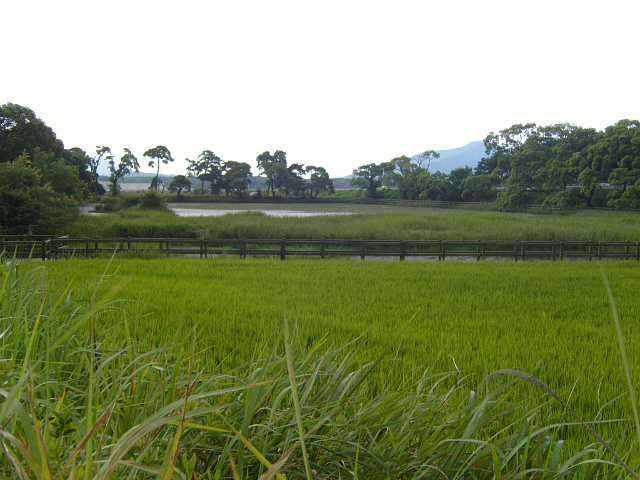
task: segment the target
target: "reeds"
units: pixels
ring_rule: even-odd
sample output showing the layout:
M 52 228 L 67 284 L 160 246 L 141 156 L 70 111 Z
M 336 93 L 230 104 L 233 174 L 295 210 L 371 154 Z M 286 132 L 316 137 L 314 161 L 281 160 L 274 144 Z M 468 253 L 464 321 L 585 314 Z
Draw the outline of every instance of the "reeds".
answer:
M 163 212 L 130 210 L 99 216 L 81 216 L 68 232 L 71 236 L 185 238 L 279 238 L 300 239 L 305 238 L 417 240 L 468 240 L 611 241 L 638 241 L 640 237 L 637 212 L 590 211 L 526 214 L 450 209 L 430 209 L 415 207 L 399 207 L 356 205 L 341 205 L 339 210 L 342 214 L 351 211 L 352 215 L 319 216 L 299 218 L 293 217 L 278 218 L 254 211 L 229 214 L 217 217 L 196 217 L 186 218 Z M 309 211 L 335 211 L 338 206 L 333 205 L 329 208 L 321 204 L 294 208 Z M 224 207 L 213 203 L 212 207 L 219 208 Z

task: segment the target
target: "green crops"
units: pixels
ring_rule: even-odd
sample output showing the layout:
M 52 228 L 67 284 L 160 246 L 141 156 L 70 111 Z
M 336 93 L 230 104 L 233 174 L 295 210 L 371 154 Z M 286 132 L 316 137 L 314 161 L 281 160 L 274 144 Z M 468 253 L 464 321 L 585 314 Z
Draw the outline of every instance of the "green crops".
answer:
M 633 379 L 639 378 L 637 301 L 640 273 L 636 262 L 379 262 L 300 260 L 181 259 L 48 261 L 38 270 L 10 265 L 2 272 L 0 366 L 3 377 L 0 433 L 4 446 L 0 474 L 20 478 L 212 478 L 256 478 L 278 469 L 288 478 L 308 478 L 309 471 L 321 478 L 628 478 L 625 471 L 602 462 L 615 462 L 576 421 L 539 389 L 523 381 L 495 378 L 481 386 L 482 377 L 496 370 L 510 369 L 533 373 L 588 422 L 633 466 L 639 462 L 616 331 L 599 267 L 604 268 L 616 301 Z M 285 314 L 292 331 L 292 355 L 282 346 Z M 307 446 L 304 456 L 300 448 L 301 437 Z M 298 383 L 294 402 L 291 383 Z
M 233 367 L 254 358 L 256 347 L 280 335 L 283 313 L 289 318 L 299 340 L 308 346 L 325 337 L 330 345 L 337 348 L 355 340 L 363 362 L 373 359 L 388 345 L 403 366 L 392 369 L 398 381 L 411 374 L 413 368 L 432 364 L 451 371 L 456 363 L 464 374 L 485 375 L 495 370 L 509 368 L 535 373 L 551 388 L 567 396 L 586 418 L 625 417 L 619 409 L 627 400 L 615 399 L 624 392 L 624 376 L 608 299 L 597 262 L 522 262 L 379 262 L 299 260 L 203 260 L 163 259 L 155 260 L 116 260 L 109 269 L 102 260 L 76 260 L 48 263 L 51 279 L 64 277 L 80 284 L 106 269 L 115 275 L 108 281 L 119 293 L 138 302 L 120 304 L 120 308 L 135 312 L 138 338 L 159 347 L 175 341 L 177 331 L 189 331 L 197 324 L 199 337 L 208 347 L 207 357 L 214 363 Z M 635 378 L 640 378 L 640 333 L 637 328 L 640 311 L 636 296 L 640 288 L 640 270 L 635 262 L 608 262 L 603 264 L 616 298 Z M 121 312 L 113 312 L 104 321 L 116 322 Z

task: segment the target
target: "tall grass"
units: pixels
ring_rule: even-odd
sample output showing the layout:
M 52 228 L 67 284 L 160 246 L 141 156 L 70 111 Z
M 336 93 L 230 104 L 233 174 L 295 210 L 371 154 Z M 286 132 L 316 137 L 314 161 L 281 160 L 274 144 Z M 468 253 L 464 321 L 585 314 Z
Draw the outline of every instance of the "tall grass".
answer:
M 599 444 L 585 444 L 577 451 L 566 451 L 563 436 L 575 428 L 570 421 L 548 422 L 548 402 L 513 380 L 478 388 L 478 378 L 419 365 L 407 374 L 407 364 L 383 352 L 369 362 L 362 357 L 363 338 L 336 349 L 326 337 L 307 346 L 298 330 L 291 339 L 284 335 L 282 320 L 266 341 L 252 346 L 253 360 L 225 370 L 211 353 L 212 349 L 229 349 L 228 341 L 214 345 L 200 335 L 204 322 L 194 327 L 181 315 L 172 315 L 172 340 L 159 342 L 160 325 L 154 330 L 143 326 L 141 302 L 125 302 L 131 286 L 107 275 L 116 267 L 102 265 L 105 270 L 78 285 L 76 264 L 69 262 L 65 274 L 52 280 L 43 267 L 9 262 L 0 271 L 1 344 L 0 475 L 4 478 L 86 479 L 145 478 L 179 479 L 282 478 L 399 478 L 416 479 L 625 478 L 625 472 Z M 613 443 L 625 453 L 630 439 L 622 434 Z M 386 350 L 396 350 L 392 342 Z
M 633 241 L 640 239 L 640 215 L 635 212 L 605 212 L 583 211 L 560 214 L 524 214 L 402 207 L 350 206 L 356 214 L 350 215 L 320 216 L 299 218 L 293 217 L 279 218 L 256 212 L 232 213 L 217 217 L 195 217 L 187 218 L 160 212 L 124 211 L 101 216 L 81 216 L 68 232 L 71 236 L 109 236 L 193 238 L 198 237 L 223 238 L 345 238 L 349 239 L 462 240 Z M 322 204 L 308 208 L 323 209 Z

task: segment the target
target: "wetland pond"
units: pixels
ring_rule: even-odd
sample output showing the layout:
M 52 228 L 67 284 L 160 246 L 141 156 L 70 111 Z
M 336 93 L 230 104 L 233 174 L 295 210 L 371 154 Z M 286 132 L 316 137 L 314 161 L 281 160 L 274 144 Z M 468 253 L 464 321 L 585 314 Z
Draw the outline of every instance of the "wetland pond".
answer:
M 304 217 L 334 215 L 347 215 L 357 213 L 353 208 L 346 209 L 344 205 L 328 205 L 300 204 L 290 205 L 242 204 L 191 204 L 187 205 L 174 203 L 168 205 L 175 214 L 184 217 L 207 216 L 219 216 L 231 213 L 251 212 L 261 212 L 267 215 L 278 217 Z

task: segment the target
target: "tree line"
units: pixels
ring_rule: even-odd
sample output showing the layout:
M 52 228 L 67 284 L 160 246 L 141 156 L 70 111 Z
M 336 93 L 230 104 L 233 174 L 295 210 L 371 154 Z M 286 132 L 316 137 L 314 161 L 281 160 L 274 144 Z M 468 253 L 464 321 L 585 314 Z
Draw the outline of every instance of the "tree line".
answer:
M 119 195 L 124 177 L 140 170 L 140 161 L 129 148 L 125 148 L 118 159 L 109 146 L 97 146 L 94 154 L 90 155 L 80 148 L 65 149 L 64 144 L 48 126 L 29 108 L 11 103 L 0 105 L 0 234 L 53 233 L 73 220 L 78 202 L 91 195 Z M 200 180 L 201 193 L 205 194 L 205 183 L 210 193 L 242 196 L 247 193 L 251 178 L 251 167 L 248 163 L 222 159 L 211 150 L 205 150 L 194 160 L 186 159 L 188 164 L 186 175 L 175 175 L 167 189 L 180 195 L 183 190 L 191 190 L 191 177 Z M 333 184 L 325 168 L 296 163 L 288 164 L 285 152 L 278 150 L 273 155 L 267 151 L 257 156 L 257 166 L 268 181 L 266 194 L 314 198 L 322 191 L 334 192 Z M 167 146 L 159 145 L 144 152 L 149 167 L 156 170 L 149 189 L 164 191 L 165 186 L 160 177 L 160 167 L 175 161 Z M 100 183 L 98 169 L 106 161 L 109 180 L 107 189 Z
M 389 187 L 384 192 L 385 196 L 406 199 L 423 199 L 449 201 L 495 201 L 498 209 L 506 211 L 517 210 L 532 204 L 559 208 L 602 207 L 640 209 L 640 123 L 636 120 L 622 120 L 602 131 L 564 123 L 540 127 L 533 123 L 513 125 L 497 133 L 491 132 L 484 140 L 486 155 L 473 169 L 469 167 L 457 168 L 446 174 L 438 171 L 430 173 L 429 162 L 438 157 L 437 152 L 427 151 L 413 159 L 404 156 L 379 164 L 364 165 L 353 171 L 352 185 L 362 188 L 370 198 L 378 196 L 381 188 Z
M 622 120 L 602 131 L 565 124 L 538 126 L 532 123 L 514 125 L 497 133 L 491 132 L 484 140 L 486 155 L 474 168 L 469 166 L 455 169 L 448 174 L 431 171 L 430 164 L 440 155 L 432 149 L 414 157 L 401 156 L 379 164 L 366 164 L 354 170 L 351 183 L 373 198 L 382 195 L 395 198 L 477 202 L 494 200 L 500 210 L 516 210 L 530 204 L 567 208 L 604 206 L 640 209 L 640 121 Z M 118 196 L 122 179 L 140 168 L 139 159 L 126 147 L 118 160 L 109 147 L 98 146 L 93 156 L 78 148 L 66 149 L 53 131 L 27 107 L 9 103 L 0 106 L 0 233 L 54 233 L 73 219 L 78 201 L 90 195 L 103 195 L 107 192 L 99 181 L 98 166 L 106 161 L 109 175 L 108 194 Z M 257 167 L 265 178 L 266 191 L 257 191 L 256 196 L 317 197 L 320 192 L 334 192 L 334 186 L 325 168 L 288 162 L 284 151 L 278 150 L 271 154 L 268 150 L 256 156 Z M 211 194 L 245 195 L 249 187 L 252 169 L 248 163 L 222 159 L 211 150 L 205 150 L 194 160 L 186 159 L 188 164 L 186 175 L 174 176 L 168 190 L 178 194 L 191 188 L 191 179 L 199 179 L 201 193 L 205 194 L 205 184 Z M 174 161 L 169 148 L 159 145 L 144 152 L 149 167 L 156 170 L 150 186 L 154 190 L 165 189 L 160 177 L 160 167 Z

